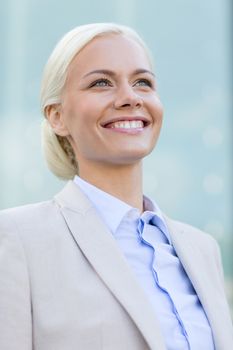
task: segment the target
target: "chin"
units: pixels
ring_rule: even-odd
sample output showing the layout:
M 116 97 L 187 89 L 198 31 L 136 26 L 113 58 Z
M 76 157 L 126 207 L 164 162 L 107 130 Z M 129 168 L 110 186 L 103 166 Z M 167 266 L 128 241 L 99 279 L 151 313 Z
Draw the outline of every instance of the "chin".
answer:
M 128 165 L 137 163 L 141 161 L 152 152 L 154 147 L 149 149 L 132 150 L 127 152 L 126 150 L 125 150 L 116 156 L 115 154 L 115 156 L 111 158 L 111 162 L 115 164 L 124 165 L 128 164 Z

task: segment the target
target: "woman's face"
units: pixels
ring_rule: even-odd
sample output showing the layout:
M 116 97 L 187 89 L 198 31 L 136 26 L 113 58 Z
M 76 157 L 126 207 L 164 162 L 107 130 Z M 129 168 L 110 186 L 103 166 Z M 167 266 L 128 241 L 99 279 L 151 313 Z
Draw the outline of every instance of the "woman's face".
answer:
M 158 138 L 162 122 L 162 106 L 157 93 L 155 79 L 148 59 L 142 47 L 135 41 L 121 35 L 109 34 L 103 37 L 96 38 L 77 54 L 69 66 L 67 78 L 55 123 L 55 132 L 63 136 L 67 136 L 76 154 L 80 169 L 84 163 L 89 164 L 101 163 L 103 165 L 135 164 L 151 152 Z

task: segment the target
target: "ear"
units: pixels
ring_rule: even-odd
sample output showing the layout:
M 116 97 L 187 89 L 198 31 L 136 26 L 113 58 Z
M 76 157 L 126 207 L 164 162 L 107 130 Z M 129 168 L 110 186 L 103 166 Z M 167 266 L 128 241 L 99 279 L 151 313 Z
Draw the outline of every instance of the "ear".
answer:
M 69 132 L 64 121 L 64 119 L 61 110 L 61 105 L 59 104 L 55 104 L 53 105 L 49 105 L 46 109 L 46 116 L 49 123 L 55 133 L 60 136 L 68 136 L 69 134 Z

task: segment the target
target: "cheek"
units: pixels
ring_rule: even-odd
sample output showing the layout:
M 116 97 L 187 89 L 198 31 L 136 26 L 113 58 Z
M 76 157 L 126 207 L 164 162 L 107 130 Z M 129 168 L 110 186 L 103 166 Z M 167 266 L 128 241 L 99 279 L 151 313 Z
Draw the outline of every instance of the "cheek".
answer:
M 156 99 L 156 101 L 152 101 L 151 106 L 150 104 L 152 114 L 153 114 L 154 121 L 159 124 L 162 124 L 163 116 L 163 106 L 161 102 L 159 101 L 161 100 Z
M 161 125 L 163 121 L 163 116 L 164 112 L 162 104 L 160 107 L 159 114 L 159 119 Z
M 90 120 L 90 114 L 91 116 L 90 109 L 88 113 L 88 109 L 85 103 L 78 103 L 78 101 L 74 102 L 76 103 L 71 103 L 65 107 L 64 112 L 64 119 L 71 134 L 71 135 L 78 132 L 87 126 L 87 125 Z
M 85 143 L 85 147 L 88 147 L 89 144 L 93 142 L 93 136 L 96 131 L 96 110 L 92 105 L 88 106 L 87 103 L 80 103 L 77 108 L 71 110 L 69 128 L 71 138 L 78 148 L 82 148 Z

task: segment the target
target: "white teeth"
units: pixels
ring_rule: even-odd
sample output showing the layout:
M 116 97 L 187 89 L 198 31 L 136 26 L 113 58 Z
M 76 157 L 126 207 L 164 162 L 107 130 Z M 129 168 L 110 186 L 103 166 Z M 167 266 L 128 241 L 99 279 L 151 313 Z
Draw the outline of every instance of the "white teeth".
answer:
M 138 128 L 143 128 L 144 125 L 142 121 L 140 120 L 135 120 L 131 121 L 121 121 L 113 123 L 112 122 L 111 128 L 119 128 L 123 129 Z

